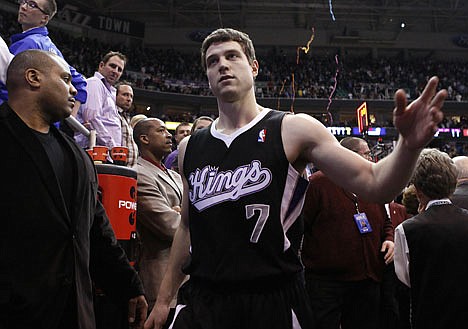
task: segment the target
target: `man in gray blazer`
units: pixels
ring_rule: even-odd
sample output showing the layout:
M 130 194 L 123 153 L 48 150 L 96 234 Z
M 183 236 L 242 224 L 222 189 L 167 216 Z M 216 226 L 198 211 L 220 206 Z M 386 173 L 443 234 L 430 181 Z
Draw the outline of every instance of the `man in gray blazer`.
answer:
M 135 127 L 133 135 L 139 149 L 140 154 L 137 163 L 138 178 L 137 187 L 137 228 L 142 244 L 139 262 L 139 273 L 144 285 L 149 305 L 153 305 L 159 290 L 160 283 L 166 270 L 173 238 L 180 221 L 180 216 L 182 197 L 182 183 L 180 175 L 174 171 L 166 168 L 162 162 L 163 157 L 171 152 L 171 135 L 168 131 L 163 121 L 155 118 L 149 118 L 139 122 Z

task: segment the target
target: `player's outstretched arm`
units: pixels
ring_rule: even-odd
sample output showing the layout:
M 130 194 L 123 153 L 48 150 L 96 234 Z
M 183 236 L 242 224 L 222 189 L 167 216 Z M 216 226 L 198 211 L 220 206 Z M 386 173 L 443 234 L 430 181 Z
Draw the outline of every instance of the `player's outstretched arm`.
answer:
M 375 164 L 364 159 L 357 154 L 342 147 L 331 133 L 319 122 L 310 116 L 301 114 L 286 116 L 283 122 L 282 131 L 283 145 L 289 161 L 298 171 L 302 171 L 307 163 L 312 163 L 325 173 L 333 181 L 347 190 L 355 193 L 364 199 L 371 202 L 385 203 L 391 201 L 406 185 L 411 176 L 420 151 L 432 138 L 437 129 L 438 123 L 442 120 L 443 116 L 441 109 L 448 92 L 444 90 L 436 92 L 438 78 L 431 78 L 421 96 L 407 106 L 405 91 L 399 90 L 395 96 L 394 122 L 400 133 L 400 137 L 394 151 L 384 159 Z

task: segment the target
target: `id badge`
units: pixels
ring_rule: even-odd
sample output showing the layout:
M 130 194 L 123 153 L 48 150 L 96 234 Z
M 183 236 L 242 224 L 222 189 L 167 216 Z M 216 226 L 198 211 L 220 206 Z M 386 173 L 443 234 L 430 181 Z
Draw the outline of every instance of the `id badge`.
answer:
M 354 219 L 359 230 L 361 234 L 369 233 L 372 232 L 372 228 L 369 222 L 365 213 L 358 213 L 354 215 Z

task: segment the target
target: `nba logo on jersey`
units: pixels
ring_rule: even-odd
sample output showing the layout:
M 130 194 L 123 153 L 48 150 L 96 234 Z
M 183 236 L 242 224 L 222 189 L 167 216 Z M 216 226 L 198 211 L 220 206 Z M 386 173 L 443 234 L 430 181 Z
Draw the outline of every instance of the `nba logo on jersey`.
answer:
M 261 143 L 265 142 L 266 136 L 266 129 L 262 129 L 259 133 L 258 140 L 256 141 L 261 142 L 263 142 Z

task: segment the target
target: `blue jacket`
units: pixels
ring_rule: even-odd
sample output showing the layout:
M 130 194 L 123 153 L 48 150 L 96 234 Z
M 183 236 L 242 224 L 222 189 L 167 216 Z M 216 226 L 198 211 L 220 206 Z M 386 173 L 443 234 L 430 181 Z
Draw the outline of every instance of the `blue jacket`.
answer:
M 60 51 L 48 36 L 49 32 L 46 26 L 31 29 L 25 32 L 12 35 L 11 39 L 10 52 L 14 55 L 29 49 L 39 49 L 49 51 L 63 58 L 62 54 Z M 78 92 L 75 98 L 83 104 L 86 102 L 87 96 L 87 92 L 86 88 L 87 84 L 85 78 L 70 65 L 70 70 L 72 77 L 72 83 Z M 0 99 L 7 101 L 7 94 L 3 85 L 0 85 Z

